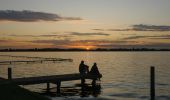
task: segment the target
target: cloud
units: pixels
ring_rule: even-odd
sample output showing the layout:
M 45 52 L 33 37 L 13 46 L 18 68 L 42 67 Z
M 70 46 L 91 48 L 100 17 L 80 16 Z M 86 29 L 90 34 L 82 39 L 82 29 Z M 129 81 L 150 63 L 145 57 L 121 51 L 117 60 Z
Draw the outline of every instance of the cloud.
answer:
M 148 25 L 141 24 L 137 25 L 133 25 L 133 28 L 131 28 L 135 31 L 170 31 L 170 26 L 165 26 L 161 25 L 163 26 L 153 25 Z
M 153 36 L 132 36 L 124 38 L 123 39 L 123 40 L 127 40 L 138 39 L 144 38 L 153 39 L 170 39 L 170 35 L 161 35 L 157 36 L 155 35 Z
M 107 31 L 132 31 L 132 29 L 107 29 Z
M 0 40 L 0 43 L 5 42 L 9 42 L 6 40 Z
M 55 44 L 62 45 L 66 45 L 70 44 L 71 41 L 69 40 L 33 40 L 35 41 L 31 41 L 29 42 L 36 43 L 46 43 Z
M 21 40 L 23 41 L 13 40 L 9 40 L 1 39 L 0 42 L 1 43 L 5 45 L 0 45 L 0 48 L 22 48 L 20 47 L 29 48 L 61 48 L 84 48 L 88 47 L 95 48 L 170 48 L 170 43 L 163 43 L 159 42 L 153 43 L 155 42 L 138 41 L 122 40 L 117 40 L 119 41 L 113 40 L 62 40 L 52 39 L 54 40 L 49 39 L 33 40 L 28 41 Z
M 23 35 L 9 34 L 6 36 L 19 37 L 50 37 L 63 38 L 70 38 L 74 36 L 108 36 L 111 34 L 103 33 L 88 33 L 74 32 L 66 32 L 64 33 L 55 33 L 51 34 L 39 35 Z
M 79 36 L 91 36 L 95 35 L 96 37 L 96 35 L 101 36 L 109 36 L 111 34 L 101 33 L 85 33 L 75 32 L 71 32 L 70 35 Z
M 147 38 L 149 36 L 131 36 L 129 37 L 123 38 L 123 40 L 129 40 L 134 39 Z
M 161 49 L 165 48 L 165 49 L 169 48 L 170 50 L 170 43 L 149 43 L 147 44 L 115 44 L 101 45 L 96 44 L 96 47 L 101 48 L 160 48 L 158 49 L 162 48 Z
M 170 26 L 162 25 L 148 25 L 142 24 L 139 24 L 130 26 L 132 28 L 120 29 L 94 29 L 92 30 L 101 31 L 148 31 L 163 32 L 170 31 Z
M 107 48 L 108 45 L 113 45 L 111 46 L 121 44 L 126 44 L 130 43 L 130 42 L 131 41 L 119 41 L 105 40 L 73 40 L 75 41 L 71 40 L 33 40 L 35 41 L 31 41 L 29 42 L 41 44 L 46 43 L 53 45 L 53 46 L 62 48 L 62 47 L 66 48 L 64 47 L 69 47 L 80 48 L 85 46 L 98 47 L 96 48 L 103 46 L 105 46 Z M 133 43 L 135 42 L 131 42 L 132 43 Z
M 11 21 L 26 22 L 30 22 L 45 21 L 55 21 L 70 20 L 82 20 L 82 18 L 76 17 L 63 17 L 59 15 L 51 13 L 41 12 L 37 12 L 26 10 L 21 11 L 9 10 L 0 10 L 0 21 Z
M 106 31 L 103 29 L 93 29 L 91 30 L 102 31 Z
M 94 44 L 99 43 L 110 43 L 113 41 L 103 40 L 73 40 L 75 41 L 71 40 L 34 40 L 29 42 L 36 43 L 48 43 L 56 45 L 67 45 L 80 44 L 86 45 L 87 44 L 91 44 L 96 43 Z
M 51 38 L 51 37 L 60 39 L 63 38 L 65 39 L 68 38 L 66 39 L 71 38 L 74 36 L 63 34 L 54 34 L 40 35 L 18 35 L 14 34 L 10 34 L 6 36 L 17 37 L 26 37 L 30 38 L 28 37 L 35 38 L 43 38 L 41 37 Z

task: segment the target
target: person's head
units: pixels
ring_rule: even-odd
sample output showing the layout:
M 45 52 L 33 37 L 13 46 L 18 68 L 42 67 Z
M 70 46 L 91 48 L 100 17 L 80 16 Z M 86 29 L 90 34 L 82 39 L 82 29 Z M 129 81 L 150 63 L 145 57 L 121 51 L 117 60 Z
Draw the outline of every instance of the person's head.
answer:
M 97 66 L 97 63 L 94 63 L 94 66 Z
M 84 64 L 84 61 L 82 59 L 81 64 Z

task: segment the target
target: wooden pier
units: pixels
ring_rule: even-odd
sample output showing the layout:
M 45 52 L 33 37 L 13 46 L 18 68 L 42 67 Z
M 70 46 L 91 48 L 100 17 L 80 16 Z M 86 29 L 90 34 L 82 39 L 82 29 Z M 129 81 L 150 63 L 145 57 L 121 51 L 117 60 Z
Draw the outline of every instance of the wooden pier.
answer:
M 55 75 L 47 76 L 31 77 L 21 78 L 12 78 L 12 69 L 10 68 L 8 68 L 8 80 L 10 80 L 17 85 L 31 85 L 36 84 L 47 83 L 47 90 L 51 89 L 50 88 L 50 83 L 52 83 L 57 85 L 57 91 L 59 94 L 60 90 L 61 82 L 66 81 L 81 80 L 81 83 L 82 85 L 86 82 L 83 80 L 88 79 L 92 80 L 92 86 L 95 86 L 96 80 L 97 78 L 101 78 L 103 76 L 101 75 L 93 75 L 89 74 L 83 75 L 83 76 L 78 73 L 72 74 Z

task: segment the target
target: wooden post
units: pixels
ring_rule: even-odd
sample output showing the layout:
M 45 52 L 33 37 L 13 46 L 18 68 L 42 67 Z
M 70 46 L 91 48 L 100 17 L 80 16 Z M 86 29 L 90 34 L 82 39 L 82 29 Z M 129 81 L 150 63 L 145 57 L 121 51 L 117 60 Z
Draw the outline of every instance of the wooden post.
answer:
M 47 82 L 47 89 L 48 93 L 50 89 L 50 84 L 51 83 Z
M 155 67 L 153 66 L 151 66 L 150 71 L 150 96 L 151 100 L 155 100 Z
M 56 84 L 57 84 L 57 93 L 60 93 L 60 89 L 61 83 L 59 80 Z
M 92 82 L 92 87 L 95 87 L 96 85 L 96 79 L 93 79 Z
M 8 68 L 8 79 L 12 79 L 12 68 Z

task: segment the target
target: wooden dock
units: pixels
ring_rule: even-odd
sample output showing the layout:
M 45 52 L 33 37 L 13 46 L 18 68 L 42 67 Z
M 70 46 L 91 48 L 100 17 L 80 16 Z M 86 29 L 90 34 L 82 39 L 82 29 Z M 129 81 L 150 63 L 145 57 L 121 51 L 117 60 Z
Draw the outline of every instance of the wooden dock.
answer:
M 101 75 L 100 77 L 98 76 L 91 75 L 89 74 L 82 76 L 78 73 L 74 73 L 76 74 L 70 74 L 58 75 L 44 76 L 34 77 L 18 78 L 11 79 L 12 81 L 13 82 L 18 85 L 29 85 L 34 84 L 49 83 L 55 83 L 65 81 L 81 80 L 82 78 L 86 79 L 90 79 L 92 80 L 97 78 L 101 78 Z
M 101 75 L 91 75 L 93 74 L 80 75 L 79 73 L 69 74 L 58 75 L 44 76 L 33 77 L 17 78 L 12 78 L 12 68 L 8 68 L 8 80 L 9 80 L 16 84 L 17 85 L 31 85 L 36 84 L 47 83 L 47 90 L 51 89 L 50 88 L 50 83 L 56 84 L 57 86 L 57 92 L 60 93 L 60 90 L 61 82 L 66 81 L 81 80 L 82 87 L 85 83 L 85 79 L 89 79 L 92 80 L 92 86 L 95 86 L 96 85 L 96 81 L 98 77 L 99 79 L 103 76 Z

